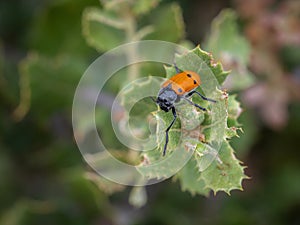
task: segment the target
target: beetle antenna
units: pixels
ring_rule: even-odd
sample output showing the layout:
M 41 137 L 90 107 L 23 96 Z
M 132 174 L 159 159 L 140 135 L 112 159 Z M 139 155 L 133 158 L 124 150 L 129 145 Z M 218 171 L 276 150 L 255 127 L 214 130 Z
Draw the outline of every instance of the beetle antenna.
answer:
M 150 97 L 154 103 L 158 103 L 157 102 L 151 95 Z
M 177 73 L 180 73 L 180 70 L 177 66 L 175 60 L 174 63 L 173 63 Z

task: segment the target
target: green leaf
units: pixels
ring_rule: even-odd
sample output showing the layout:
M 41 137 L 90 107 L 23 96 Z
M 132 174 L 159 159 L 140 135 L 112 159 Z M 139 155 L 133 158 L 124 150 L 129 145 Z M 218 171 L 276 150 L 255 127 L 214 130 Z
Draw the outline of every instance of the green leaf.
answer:
M 228 97 L 228 117 L 232 119 L 237 119 L 240 115 L 242 111 L 242 109 L 240 105 L 240 101 L 239 103 L 236 99 L 236 95 L 232 95 Z
M 31 49 L 40 53 L 54 56 L 59 53 L 70 54 L 82 57 L 88 57 L 92 54 L 94 54 L 94 50 L 87 46 L 83 37 L 81 34 L 81 18 L 82 12 L 85 7 L 99 4 L 94 0 L 79 0 L 75 1 L 69 0 L 53 0 L 55 1 L 50 1 L 45 5 L 42 6 L 32 21 L 33 23 L 29 30 L 29 35 L 22 38 L 27 40 Z
M 144 39 L 157 40 L 161 40 L 173 42 L 177 42 L 184 38 L 184 24 L 181 10 L 178 4 L 176 3 L 172 3 L 172 4 L 164 6 L 162 6 L 158 8 L 150 14 L 150 24 L 154 27 L 154 31 L 145 37 Z
M 151 96 L 144 97 L 145 90 L 153 90 L 153 95 L 159 91 L 160 83 L 155 77 L 150 76 L 145 78 L 141 81 L 132 82 L 129 86 L 126 86 L 124 90 L 120 95 L 120 104 L 124 107 L 125 111 L 129 113 L 128 116 L 130 118 L 124 118 L 129 120 L 129 124 L 131 131 L 136 130 L 135 134 L 140 137 L 145 137 L 149 136 L 151 132 L 155 133 L 155 130 L 149 130 L 149 124 L 155 126 L 151 124 L 151 117 L 154 120 L 155 115 L 149 115 L 149 112 L 152 112 L 157 109 L 157 107 L 150 97 Z
M 238 90 L 243 89 L 248 87 L 254 83 L 254 77 L 252 73 L 247 69 L 247 65 L 250 59 L 250 53 L 251 49 L 249 44 L 245 37 L 244 37 L 239 33 L 237 23 L 237 15 L 233 10 L 227 9 L 222 11 L 212 23 L 211 32 L 207 38 L 204 45 L 205 49 L 209 49 L 215 56 L 218 59 L 222 62 L 226 69 L 232 70 L 230 78 L 226 82 L 227 87 L 233 90 Z
M 229 74 L 229 71 L 224 71 L 224 70 L 221 63 L 220 62 L 216 62 L 211 54 L 201 49 L 200 46 L 198 46 L 189 52 L 181 56 L 180 55 L 176 57 L 176 63 L 178 67 L 182 70 L 193 70 L 199 72 L 202 82 L 208 85 L 207 83 L 211 78 L 212 77 L 208 74 L 213 74 L 221 86 Z M 195 55 L 199 57 L 201 59 L 201 63 L 199 66 L 195 61 Z
M 76 86 L 87 65 L 81 58 L 79 58 L 61 55 L 54 58 L 45 57 L 35 53 L 31 53 L 21 62 L 20 67 L 21 84 L 20 82 L 21 90 L 21 101 L 15 116 L 20 117 L 28 112 L 29 107 L 40 117 L 47 118 L 54 112 L 66 110 L 69 110 L 71 107 Z
M 206 185 L 204 181 L 201 177 L 199 173 L 195 159 L 192 159 L 188 161 L 188 162 L 180 171 L 177 175 L 176 177 L 178 178 L 180 182 L 181 188 L 183 191 L 189 191 L 192 195 L 199 194 L 206 196 L 208 196 L 208 195 L 210 191 L 206 186 Z
M 147 13 L 158 5 L 161 0 L 140 0 L 136 1 L 132 1 L 134 2 L 133 8 L 133 12 L 137 15 L 145 14 Z
M 178 154 L 187 157 L 185 148 L 195 149 L 195 153 L 190 160 L 184 167 L 177 176 L 181 184 L 183 190 L 187 190 L 194 194 L 199 194 L 208 195 L 210 189 L 216 192 L 221 190 L 228 193 L 233 189 L 241 189 L 241 181 L 246 177 L 243 172 L 243 168 L 235 157 L 227 139 L 237 135 L 236 131 L 240 128 L 234 126 L 228 127 L 229 119 L 231 124 L 238 126 L 237 119 L 241 112 L 240 104 L 235 98 L 235 96 L 228 96 L 226 92 L 218 90 L 218 85 L 222 83 L 228 74 L 228 72 L 224 71 L 220 63 L 215 63 L 211 55 L 197 47 L 191 51 L 175 57 L 176 65 L 182 70 L 191 70 L 196 72 L 201 75 L 202 84 L 199 89 L 205 95 L 216 100 L 216 103 L 205 101 L 198 96 L 193 96 L 193 102 L 207 108 L 208 112 L 204 113 L 193 106 L 181 101 L 176 106 L 176 110 L 179 118 L 169 132 L 169 138 L 170 142 L 168 146 L 167 155 L 177 154 L 171 161 L 166 161 L 159 155 L 157 150 L 144 153 L 144 159 L 138 169 L 142 174 L 148 178 L 167 178 L 181 163 Z M 173 118 L 172 114 L 158 110 L 155 114 L 157 121 L 157 142 L 160 148 L 164 146 L 165 130 L 167 125 L 171 122 Z M 177 73 L 175 67 L 165 66 L 166 74 L 168 78 Z M 195 60 L 195 53 L 197 56 L 198 60 Z M 222 179 L 219 178 L 221 173 Z M 216 182 L 220 179 L 220 183 Z
M 170 158 L 161 158 L 162 156 L 161 152 L 157 151 L 156 149 L 152 151 L 150 151 L 150 155 L 152 155 L 152 157 L 148 157 L 149 153 L 148 152 L 144 154 L 144 159 L 141 163 L 137 168 L 137 169 L 142 175 L 148 179 L 161 179 L 168 178 L 172 176 L 178 172 L 181 168 L 180 165 L 181 165 L 186 162 L 187 162 L 191 155 L 191 152 L 188 151 L 183 148 L 178 148 L 176 152 L 175 150 L 174 152 Z M 151 159 L 158 158 L 160 159 L 152 161 Z M 153 157 L 154 153 L 157 157 Z
M 237 121 L 238 118 L 241 114 L 243 110 L 242 109 L 239 102 L 236 99 L 236 95 L 232 95 L 228 97 L 228 125 L 229 127 L 234 126 L 240 126 L 240 125 Z
M 113 12 L 105 11 L 94 7 L 86 8 L 83 13 L 82 22 L 83 30 L 83 34 L 88 44 L 93 47 L 100 51 L 106 51 L 111 49 L 125 42 L 125 33 L 124 29 L 126 25 L 122 18 L 118 16 Z
M 230 127 L 226 129 L 226 138 L 229 139 L 233 138 L 234 137 L 239 137 L 237 130 L 238 131 L 242 131 L 240 132 L 244 131 L 240 128 L 234 127 Z
M 244 173 L 244 167 L 240 165 L 240 161 L 235 157 L 232 149 L 228 142 L 224 141 L 217 157 L 209 167 L 201 173 L 201 178 L 205 183 L 207 188 L 211 189 L 215 193 L 219 191 L 223 191 L 229 194 L 231 190 L 237 189 L 242 191 L 242 180 L 248 177 Z M 197 160 L 201 159 L 201 157 L 196 157 Z
M 221 147 L 220 146 L 221 142 L 223 141 L 227 126 L 227 120 L 226 103 L 226 99 L 222 98 L 222 97 L 224 93 L 221 91 L 217 89 L 214 96 L 217 101 L 218 102 L 212 105 L 214 106 L 211 106 L 213 111 L 210 112 L 205 115 L 205 119 L 202 124 L 201 128 L 201 132 L 204 136 L 204 141 L 207 142 L 211 142 L 209 143 L 215 142 L 219 146 L 215 148 Z M 207 101 L 206 104 L 208 104 Z M 212 104 L 211 102 L 210 105 Z
M 166 79 L 167 77 L 168 79 L 175 75 L 176 74 L 177 74 L 176 70 L 174 66 L 164 66 L 165 71 L 166 75 Z

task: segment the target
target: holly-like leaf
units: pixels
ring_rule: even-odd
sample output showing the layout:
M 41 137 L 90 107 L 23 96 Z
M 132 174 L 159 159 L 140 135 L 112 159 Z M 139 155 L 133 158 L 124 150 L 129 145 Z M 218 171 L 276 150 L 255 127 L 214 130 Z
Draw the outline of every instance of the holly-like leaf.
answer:
M 216 103 L 205 101 L 198 96 L 193 96 L 192 101 L 208 109 L 207 112 L 200 111 L 183 100 L 176 105 L 176 110 L 180 120 L 171 129 L 169 133 L 170 142 L 168 146 L 167 154 L 169 155 L 181 153 L 183 157 L 187 156 L 185 148 L 194 149 L 195 152 L 190 160 L 177 175 L 183 189 L 189 191 L 193 194 L 199 194 L 208 195 L 209 190 L 229 192 L 234 189 L 242 189 L 241 182 L 246 177 L 243 172 L 244 167 L 240 165 L 240 161 L 236 159 L 227 139 L 238 135 L 236 132 L 239 129 L 237 119 L 241 112 L 240 104 L 235 98 L 235 96 L 230 96 L 225 92 L 218 89 L 219 84 L 221 84 L 229 73 L 224 71 L 220 63 L 215 63 L 211 55 L 198 47 L 193 50 L 182 55 L 176 56 L 176 65 L 181 70 L 191 70 L 196 72 L 201 75 L 202 84 L 198 90 L 208 97 L 217 101 Z M 168 177 L 182 161 L 176 160 L 171 161 L 165 160 L 155 151 L 143 153 L 144 160 L 138 168 L 143 175 L 149 178 L 156 178 L 158 179 Z M 170 124 L 173 117 L 171 113 L 166 113 L 160 110 L 155 113 L 157 121 L 157 142 L 160 148 L 164 145 L 164 141 L 166 125 Z M 170 77 L 177 73 L 174 67 L 166 66 L 166 76 Z M 156 165 L 161 163 L 160 168 Z
M 209 188 L 207 188 L 205 183 L 203 179 L 201 177 L 199 173 L 199 169 L 197 167 L 196 161 L 195 159 L 191 159 L 177 175 L 178 178 L 180 182 L 181 188 L 184 191 L 189 191 L 192 195 L 199 194 L 203 195 L 208 196 L 209 192 L 210 192 Z
M 148 179 L 165 179 L 170 177 L 176 174 L 183 167 L 180 165 L 183 165 L 188 161 L 191 156 L 191 152 L 186 150 L 185 148 L 178 148 L 176 152 L 175 150 L 173 154 L 170 158 L 161 158 L 162 156 L 161 152 L 160 152 L 156 149 L 150 152 L 154 152 L 157 156 L 155 158 L 159 157 L 159 159 L 154 161 L 151 161 L 148 153 L 144 155 L 144 159 L 141 164 L 137 167 L 137 169 L 142 175 Z
M 213 22 L 210 35 L 208 36 L 204 45 L 205 49 L 209 49 L 213 53 L 216 58 L 222 62 L 226 69 L 230 69 L 232 71 L 229 79 L 225 83 L 226 87 L 232 90 L 238 90 L 243 89 L 248 87 L 254 83 L 254 77 L 252 73 L 247 69 L 247 65 L 249 61 L 250 57 L 250 45 L 246 39 L 239 33 L 237 23 L 237 15 L 233 10 L 227 9 L 221 12 Z
M 229 71 L 225 71 L 222 66 L 221 62 L 216 62 L 211 53 L 209 53 L 201 49 L 200 46 L 198 46 L 189 52 L 183 55 L 177 55 L 176 59 L 176 63 L 180 70 L 193 70 L 199 73 L 200 74 L 202 83 L 205 83 L 206 86 L 208 86 L 208 81 L 209 83 L 212 78 L 211 74 L 212 75 L 216 77 L 215 78 L 219 83 L 220 86 L 225 80 L 229 73 Z M 194 57 L 198 55 L 198 58 Z
M 231 190 L 237 189 L 242 191 L 242 180 L 248 177 L 244 173 L 244 167 L 240 165 L 240 161 L 234 156 L 233 150 L 227 141 L 224 141 L 215 160 L 213 162 L 207 169 L 202 172 L 200 177 L 204 182 L 206 186 L 204 187 L 211 189 L 215 193 L 219 191 L 223 191 L 229 194 Z M 201 159 L 201 157 L 196 157 L 197 160 Z

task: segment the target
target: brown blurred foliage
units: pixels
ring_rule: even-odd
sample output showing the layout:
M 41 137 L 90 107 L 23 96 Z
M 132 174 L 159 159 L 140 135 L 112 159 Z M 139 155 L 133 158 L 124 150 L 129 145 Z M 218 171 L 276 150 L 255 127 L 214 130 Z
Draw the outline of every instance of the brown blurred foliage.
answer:
M 243 98 L 246 105 L 256 109 L 264 122 L 270 127 L 276 130 L 281 129 L 287 124 L 288 116 L 288 107 L 291 102 L 300 100 L 300 90 L 299 69 L 300 63 L 294 68 L 286 68 L 280 54 L 288 48 L 292 53 L 300 47 L 300 1 L 294 0 L 277 2 L 274 0 L 236 0 L 236 8 L 238 13 L 244 24 L 244 30 L 245 34 L 252 46 L 250 69 L 256 74 L 260 81 L 256 85 L 245 91 Z

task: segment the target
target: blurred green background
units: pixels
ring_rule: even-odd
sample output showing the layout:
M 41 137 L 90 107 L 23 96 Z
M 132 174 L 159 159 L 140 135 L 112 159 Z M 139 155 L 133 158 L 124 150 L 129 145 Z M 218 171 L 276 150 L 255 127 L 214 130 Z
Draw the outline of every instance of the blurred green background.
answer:
M 128 1 L 64 0 L 12 0 L 0 1 L 0 225 L 66 224 L 81 225 L 86 224 L 95 225 L 114 224 L 118 225 L 167 224 L 173 225 L 196 224 L 274 224 L 300 224 L 300 103 L 300 1 L 251 0 L 175 1 L 170 0 L 156 1 L 141 0 L 136 3 Z M 71 119 L 72 98 L 78 81 L 88 65 L 102 53 L 123 42 L 134 40 L 142 35 L 144 39 L 160 39 L 190 45 L 203 44 L 206 51 L 212 51 L 227 69 L 232 69 L 233 73 L 225 85 L 229 92 L 237 94 L 244 110 L 240 119 L 244 132 L 239 139 L 235 138 L 232 142 L 237 155 L 248 167 L 245 172 L 251 179 L 243 181 L 244 191 L 233 191 L 230 196 L 224 193 L 211 194 L 208 198 L 181 191 L 179 185 L 170 180 L 147 187 L 148 203 L 140 209 L 128 204 L 130 189 L 107 184 L 102 180 L 97 182 L 86 175 L 90 169 L 84 162 L 73 138 Z M 100 16 L 95 21 L 109 20 L 116 21 L 124 16 L 138 28 L 152 23 L 155 30 L 150 27 L 129 37 L 130 29 L 124 32 L 106 25 L 93 23 L 93 14 Z M 213 20 L 224 8 L 231 8 L 235 15 L 236 27 L 229 26 L 220 38 L 218 20 Z M 120 79 L 114 78 L 105 89 L 111 97 L 122 85 Z M 231 42 L 231 28 L 239 31 L 239 41 Z M 113 139 L 109 134 L 105 141 L 114 147 Z M 248 56 L 240 60 L 239 55 L 241 51 Z M 220 48 L 212 49 L 217 43 L 222 43 Z M 164 72 L 160 69 L 152 68 L 152 71 Z M 230 54 L 223 54 L 222 47 Z M 246 81 L 237 84 L 237 80 Z

